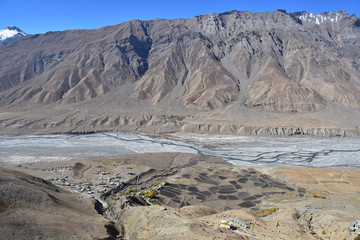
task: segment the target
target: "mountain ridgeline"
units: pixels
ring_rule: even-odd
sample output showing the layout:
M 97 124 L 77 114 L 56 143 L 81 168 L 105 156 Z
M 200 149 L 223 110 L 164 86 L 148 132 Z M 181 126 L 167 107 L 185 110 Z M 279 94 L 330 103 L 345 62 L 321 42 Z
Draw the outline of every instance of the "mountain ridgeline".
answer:
M 360 18 L 343 11 L 316 14 L 303 12 L 287 13 L 283 9 L 273 12 L 258 13 L 233 11 L 220 14 L 212 13 L 187 19 L 141 21 L 137 20 L 93 30 L 74 30 L 36 35 L 28 35 L 13 43 L 0 47 L 0 107 L 5 113 L 0 118 L 3 127 L 21 128 L 27 124 L 35 129 L 48 128 L 58 131 L 68 131 L 76 129 L 113 130 L 132 122 L 138 127 L 160 125 L 161 118 L 155 121 L 155 117 L 164 112 L 192 116 L 176 127 L 192 128 L 182 126 L 189 121 L 203 123 L 226 121 L 241 126 L 278 127 L 327 128 L 352 129 L 359 130 L 360 98 Z M 29 111 L 29 107 L 41 110 L 42 116 Z M 48 117 L 58 116 L 56 123 Z

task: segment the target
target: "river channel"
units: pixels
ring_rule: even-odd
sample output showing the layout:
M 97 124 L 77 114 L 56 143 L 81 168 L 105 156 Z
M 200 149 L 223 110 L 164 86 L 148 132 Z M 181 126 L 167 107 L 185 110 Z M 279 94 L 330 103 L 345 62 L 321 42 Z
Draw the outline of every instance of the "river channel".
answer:
M 192 153 L 219 157 L 238 166 L 250 167 L 297 166 L 345 168 L 360 169 L 360 139 L 348 138 L 317 138 L 253 137 L 189 134 L 176 134 L 169 137 L 153 137 L 137 134 L 115 133 L 97 133 L 85 135 L 46 135 L 30 136 L 0 137 L 0 164 L 19 163 L 41 161 L 61 161 L 93 157 L 112 156 L 139 153 L 172 152 Z

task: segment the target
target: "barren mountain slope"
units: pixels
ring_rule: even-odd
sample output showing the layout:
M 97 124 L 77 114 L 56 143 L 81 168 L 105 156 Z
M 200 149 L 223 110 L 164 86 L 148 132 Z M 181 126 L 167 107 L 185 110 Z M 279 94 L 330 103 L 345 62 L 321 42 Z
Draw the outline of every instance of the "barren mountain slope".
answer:
M 8 132 L 26 131 L 30 126 L 35 133 L 46 127 L 48 132 L 115 130 L 121 129 L 164 132 L 178 130 L 182 128 L 197 131 L 198 123 L 214 125 L 225 120 L 226 124 L 220 123 L 222 128 L 230 124 L 253 129 L 234 132 L 248 134 L 259 128 L 291 127 L 308 129 L 321 128 L 349 130 L 355 135 L 359 133 L 360 101 L 360 19 L 343 11 L 315 14 L 303 12 L 290 13 L 280 10 L 274 12 L 258 13 L 233 11 L 220 14 L 213 13 L 186 19 L 142 21 L 136 20 L 94 30 L 75 30 L 60 32 L 51 32 L 41 35 L 27 36 L 16 42 L 0 48 L 0 105 L 2 109 L 0 118 L 3 128 L 12 128 Z M 160 113 L 192 116 L 171 126 L 164 126 Z M 341 117 L 333 116 L 341 111 Z M 64 111 L 55 111 L 58 107 Z
M 91 200 L 76 195 L 62 189 L 45 180 L 22 173 L 4 168 L 0 168 L 0 229 L 1 239 L 108 239 L 107 229 L 106 227 L 110 222 L 98 214 L 94 208 Z

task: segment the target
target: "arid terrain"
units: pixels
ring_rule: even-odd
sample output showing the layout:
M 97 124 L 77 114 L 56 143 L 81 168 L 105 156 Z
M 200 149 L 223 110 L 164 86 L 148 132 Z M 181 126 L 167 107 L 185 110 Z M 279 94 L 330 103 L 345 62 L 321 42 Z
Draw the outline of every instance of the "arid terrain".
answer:
M 75 195 L 42 179 L 16 171 L 0 168 L 0 239 L 107 239 L 109 236 L 106 229 L 112 226 L 111 222 L 98 215 L 94 208 L 91 199 L 84 197 Z
M 135 20 L 94 30 L 73 30 L 25 36 L 19 40 L 0 47 L 0 134 L 56 133 L 78 133 L 104 131 L 125 131 L 149 133 L 186 132 L 197 132 L 245 135 L 263 135 L 360 136 L 360 55 L 359 50 L 360 20 L 357 16 L 341 11 L 314 14 L 305 12 L 288 13 L 283 10 L 260 13 L 233 11 L 219 14 L 211 13 L 189 19 L 157 20 L 145 21 Z
M 328 12 L 315 14 L 304 12 L 289 13 L 284 10 L 261 13 L 233 11 L 222 13 L 211 13 L 187 19 L 158 19 L 146 21 L 136 20 L 92 30 L 71 30 L 23 36 L 0 47 L 0 153 L 0 233 L 0 239 L 155 239 L 162 240 L 185 239 L 277 239 L 354 239 L 355 234 L 348 231 L 349 223 L 360 219 L 360 186 L 357 138 L 360 134 L 360 18 L 343 11 Z M 290 141 L 288 137 L 275 142 L 258 136 L 294 136 L 303 141 Z M 195 144 L 203 138 L 188 133 L 223 135 Z M 248 141 L 231 138 L 221 139 L 225 135 L 256 136 Z M 124 133 L 147 133 L 144 137 Z M 335 137 L 330 141 L 320 141 L 326 137 Z
M 29 163 L 5 166 L 8 170 L 2 169 L 1 193 L 2 209 L 0 214 L 2 223 L 1 234 L 18 234 L 20 240 L 23 235 L 18 226 L 36 239 L 38 235 L 48 239 L 69 239 L 68 232 L 73 232 L 97 239 L 101 239 L 107 236 L 105 225 L 109 225 L 111 235 L 106 239 L 146 239 L 150 237 L 154 239 L 289 239 L 289 236 L 296 239 L 354 239 L 354 234 L 348 232 L 349 223 L 360 218 L 360 182 L 358 176 L 359 170 L 291 167 L 282 167 L 257 169 L 236 167 L 218 158 L 190 154 L 172 153 L 139 154 L 52 163 L 47 162 Z M 64 217 L 69 225 L 82 227 L 71 228 L 59 223 Z M 95 210 L 102 215 L 94 214 Z

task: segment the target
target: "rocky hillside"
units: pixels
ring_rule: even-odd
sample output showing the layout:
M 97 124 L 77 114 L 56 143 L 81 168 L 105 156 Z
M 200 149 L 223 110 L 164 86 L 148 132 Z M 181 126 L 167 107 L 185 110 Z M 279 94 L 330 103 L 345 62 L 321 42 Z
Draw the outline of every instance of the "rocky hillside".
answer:
M 360 18 L 343 11 L 317 14 L 302 12 L 290 13 L 281 10 L 273 12 L 257 13 L 233 11 L 220 14 L 213 13 L 186 19 L 142 21 L 136 20 L 94 30 L 76 30 L 27 36 L 13 44 L 0 48 L 0 107 L 3 113 L 0 117 L 0 124 L 10 132 L 29 127 L 36 131 L 46 128 L 48 132 L 114 130 L 125 128 L 132 130 L 170 131 L 182 129 L 195 129 L 193 125 L 206 123 L 212 126 L 216 123 L 224 127 L 233 124 L 251 128 L 300 127 L 306 131 L 313 128 L 340 129 L 350 129 L 354 132 L 359 132 L 360 102 Z M 183 122 L 164 128 L 160 113 L 188 116 Z M 156 125 L 156 130 L 150 128 Z
M 93 207 L 92 201 L 64 190 L 56 186 L 45 180 L 16 171 L 0 168 L 0 229 L 1 239 L 106 239 L 112 239 L 107 230 L 112 223 L 98 214 Z

